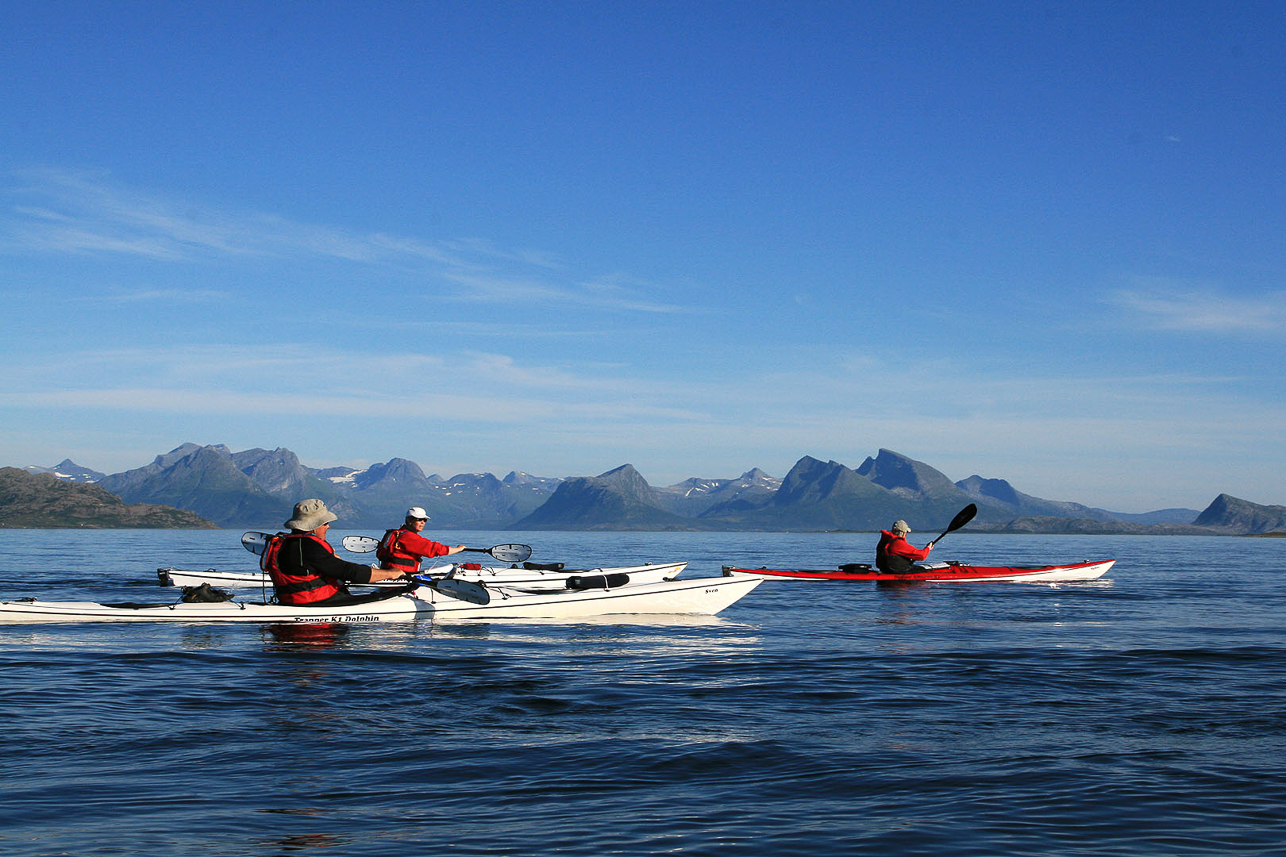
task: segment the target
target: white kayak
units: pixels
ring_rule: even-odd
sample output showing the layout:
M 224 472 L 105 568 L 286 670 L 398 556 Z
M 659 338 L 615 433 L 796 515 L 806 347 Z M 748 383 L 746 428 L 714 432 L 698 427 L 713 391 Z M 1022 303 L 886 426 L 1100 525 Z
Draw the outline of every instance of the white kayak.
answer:
M 341 607 L 312 607 L 237 600 L 217 602 L 154 604 L 105 604 L 93 602 L 47 601 L 32 598 L 0 602 L 0 623 L 133 622 L 171 621 L 188 622 L 332 623 L 336 624 L 394 622 L 428 618 L 439 620 L 498 619 L 568 619 L 628 614 L 669 614 L 714 615 L 738 601 L 765 580 L 762 576 L 748 574 L 631 584 L 616 588 L 532 592 L 502 587 L 484 587 L 490 599 L 484 604 L 474 603 L 424 585 L 411 594 L 393 595 L 370 603 Z
M 658 582 L 676 577 L 687 567 L 687 561 L 623 567 L 563 570 L 501 566 L 478 566 L 474 564 L 450 564 L 428 568 L 418 573 L 420 577 L 439 578 L 451 577 L 460 580 L 532 590 L 564 590 L 570 577 L 629 575 L 629 584 Z M 192 570 L 161 568 L 156 571 L 161 586 L 198 586 L 204 583 L 224 589 L 272 589 L 272 584 L 267 575 L 261 572 L 221 572 L 214 569 Z M 386 581 L 368 585 L 377 588 L 402 588 L 406 583 L 399 581 Z

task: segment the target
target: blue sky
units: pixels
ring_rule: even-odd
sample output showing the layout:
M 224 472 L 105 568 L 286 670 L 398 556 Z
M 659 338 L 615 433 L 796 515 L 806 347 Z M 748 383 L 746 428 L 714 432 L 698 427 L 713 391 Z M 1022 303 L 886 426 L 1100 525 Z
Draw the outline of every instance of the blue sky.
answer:
M 6 321 L 0 343 L 0 464 L 49 466 L 65 458 L 110 473 L 139 466 L 183 442 L 290 448 L 312 467 L 412 458 L 429 471 L 592 475 L 629 461 L 655 486 L 694 476 L 730 477 L 756 466 L 781 477 L 803 454 L 856 466 L 883 446 L 929 463 L 952 477 L 1006 477 L 1022 492 L 1127 511 L 1207 504 L 1221 491 L 1262 503 L 1285 504 L 1286 187 L 1283 181 L 1286 7 L 1276 3 L 429 3 L 54 2 L 0 4 L 0 288 Z

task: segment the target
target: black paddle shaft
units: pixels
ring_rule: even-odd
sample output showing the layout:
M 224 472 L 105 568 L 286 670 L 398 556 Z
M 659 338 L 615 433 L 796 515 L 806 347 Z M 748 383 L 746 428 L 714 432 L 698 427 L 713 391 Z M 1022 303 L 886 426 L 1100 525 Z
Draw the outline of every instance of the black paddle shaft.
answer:
M 972 520 L 976 515 L 978 510 L 976 504 L 971 503 L 959 512 L 940 536 L 933 540 L 934 545 L 942 538 L 946 535 L 964 526 Z

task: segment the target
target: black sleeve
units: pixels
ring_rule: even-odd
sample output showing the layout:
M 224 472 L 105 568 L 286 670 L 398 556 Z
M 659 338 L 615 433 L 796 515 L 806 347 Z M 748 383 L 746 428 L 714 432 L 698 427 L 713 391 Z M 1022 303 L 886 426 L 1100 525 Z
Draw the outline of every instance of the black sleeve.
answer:
M 309 539 L 301 539 L 304 560 L 308 568 L 317 574 L 334 579 L 355 583 L 369 583 L 372 570 L 370 566 L 346 561 L 325 550 L 324 547 Z

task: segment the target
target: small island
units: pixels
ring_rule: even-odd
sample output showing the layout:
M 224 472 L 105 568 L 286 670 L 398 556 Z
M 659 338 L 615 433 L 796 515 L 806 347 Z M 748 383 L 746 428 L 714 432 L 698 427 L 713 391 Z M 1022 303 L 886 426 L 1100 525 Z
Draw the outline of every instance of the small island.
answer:
M 0 528 L 84 528 L 107 529 L 218 529 L 216 525 L 192 512 L 168 506 L 142 503 L 130 505 L 98 485 L 65 481 L 49 474 L 33 474 L 14 467 L 2 467 L 0 471 Z

